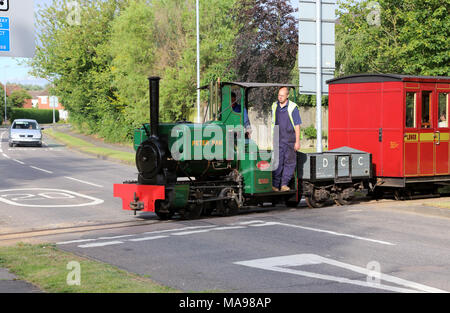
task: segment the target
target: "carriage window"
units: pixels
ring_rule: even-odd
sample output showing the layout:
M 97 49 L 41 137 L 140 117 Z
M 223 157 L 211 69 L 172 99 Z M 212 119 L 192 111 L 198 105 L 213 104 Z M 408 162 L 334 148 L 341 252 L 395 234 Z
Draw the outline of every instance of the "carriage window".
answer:
M 409 128 L 415 128 L 416 126 L 415 114 L 416 110 L 416 93 L 410 92 L 409 91 L 406 95 L 406 127 Z
M 431 92 L 429 91 L 423 91 L 422 94 L 422 111 L 421 128 L 430 128 L 431 126 L 431 121 L 430 117 L 431 117 L 430 111 L 431 107 Z
M 440 93 L 439 96 L 439 110 L 438 108 L 439 119 L 438 126 L 441 128 L 447 128 L 448 126 L 448 110 L 449 94 L 447 93 Z

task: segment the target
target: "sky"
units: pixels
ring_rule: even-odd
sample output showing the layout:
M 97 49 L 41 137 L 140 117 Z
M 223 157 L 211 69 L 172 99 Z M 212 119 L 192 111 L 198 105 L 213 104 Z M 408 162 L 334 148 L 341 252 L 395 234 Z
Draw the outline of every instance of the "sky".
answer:
M 0 57 L 0 82 L 3 83 L 30 84 L 43 86 L 49 83 L 47 80 L 31 76 L 29 73 L 30 67 L 24 63 L 28 60 L 24 58 Z M 48 6 L 52 4 L 52 0 L 34 0 L 35 12 L 37 12 L 40 7 Z M 298 0 L 291 0 L 291 2 L 294 7 L 298 7 Z

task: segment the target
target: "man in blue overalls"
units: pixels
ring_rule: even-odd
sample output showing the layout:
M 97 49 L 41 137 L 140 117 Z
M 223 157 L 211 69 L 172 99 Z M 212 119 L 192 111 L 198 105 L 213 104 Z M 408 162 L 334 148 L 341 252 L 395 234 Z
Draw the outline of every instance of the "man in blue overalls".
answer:
M 279 158 L 278 167 L 272 172 L 272 185 L 273 191 L 290 191 L 288 185 L 294 174 L 296 166 L 296 153 L 300 148 L 300 126 L 302 122 L 300 116 L 297 104 L 289 100 L 289 90 L 286 86 L 279 89 L 277 102 L 273 103 L 272 108 L 272 136 L 274 131 L 274 126 L 278 124 L 279 134 L 279 143 L 274 142 L 274 150 L 277 143 L 279 147 Z

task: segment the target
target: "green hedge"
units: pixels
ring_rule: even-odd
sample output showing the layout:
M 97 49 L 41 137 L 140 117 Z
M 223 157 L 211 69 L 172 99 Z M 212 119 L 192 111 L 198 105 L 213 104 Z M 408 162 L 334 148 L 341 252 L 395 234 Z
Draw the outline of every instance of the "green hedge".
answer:
M 53 123 L 53 110 L 51 109 L 29 109 L 17 108 L 13 108 L 11 113 L 10 120 L 12 121 L 16 119 L 33 119 L 37 121 L 38 123 L 43 124 Z M 55 109 L 55 122 L 59 122 L 59 111 Z

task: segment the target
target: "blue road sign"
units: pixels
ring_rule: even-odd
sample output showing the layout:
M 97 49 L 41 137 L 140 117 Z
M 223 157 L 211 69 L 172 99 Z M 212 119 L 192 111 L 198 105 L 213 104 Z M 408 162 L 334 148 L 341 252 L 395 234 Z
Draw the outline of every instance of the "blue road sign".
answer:
M 0 17 L 0 51 L 10 51 L 10 27 L 9 18 L 7 17 Z

